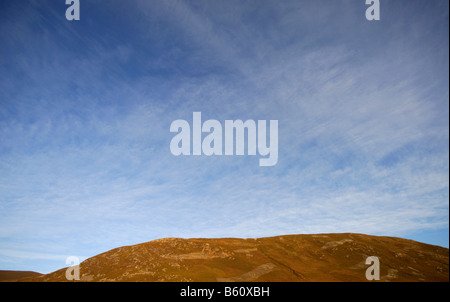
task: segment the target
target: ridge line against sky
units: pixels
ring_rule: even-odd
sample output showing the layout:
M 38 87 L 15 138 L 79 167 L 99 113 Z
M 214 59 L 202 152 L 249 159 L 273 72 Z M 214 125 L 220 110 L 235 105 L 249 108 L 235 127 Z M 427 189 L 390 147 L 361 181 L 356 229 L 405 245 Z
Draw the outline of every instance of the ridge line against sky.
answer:
M 81 19 L 69 22 L 65 19 L 66 1 L 2 1 L 0 5 L 0 269 L 51 271 L 65 266 L 64 255 L 92 256 L 113 248 L 165 237 L 262 237 L 287 234 L 349 232 L 403 237 L 448 247 L 449 212 L 449 85 L 448 1 L 382 1 L 381 21 L 370 22 L 365 19 L 365 1 L 308 0 L 300 1 L 151 1 L 81 0 Z M 178 118 L 191 121 L 193 112 L 202 112 L 202 120 L 279 120 L 278 164 L 272 167 L 258 167 L 259 156 L 203 157 L 175 157 L 170 152 L 170 123 Z

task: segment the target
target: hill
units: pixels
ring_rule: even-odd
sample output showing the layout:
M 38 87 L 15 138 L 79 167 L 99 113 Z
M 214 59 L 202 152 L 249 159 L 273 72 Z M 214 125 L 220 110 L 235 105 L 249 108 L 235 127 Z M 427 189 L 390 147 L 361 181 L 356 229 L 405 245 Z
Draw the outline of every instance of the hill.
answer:
M 227 238 L 213 239 L 195 239 L 166 238 L 130 246 L 120 247 L 87 259 L 80 264 L 80 281 L 213 281 L 277 281 L 366 281 L 365 272 L 370 265 L 366 264 L 366 257 L 377 256 L 380 262 L 380 281 L 449 281 L 449 249 L 441 247 L 425 244 L 410 240 L 392 237 L 384 237 L 347 233 L 342 234 L 292 235 L 250 239 Z M 20 281 L 66 281 L 66 269 L 62 269 L 49 274 L 24 279 Z
M 0 270 L 0 282 L 12 280 L 22 279 L 23 278 L 36 277 L 42 275 L 42 274 L 36 272 L 30 271 L 16 271 L 4 270 Z

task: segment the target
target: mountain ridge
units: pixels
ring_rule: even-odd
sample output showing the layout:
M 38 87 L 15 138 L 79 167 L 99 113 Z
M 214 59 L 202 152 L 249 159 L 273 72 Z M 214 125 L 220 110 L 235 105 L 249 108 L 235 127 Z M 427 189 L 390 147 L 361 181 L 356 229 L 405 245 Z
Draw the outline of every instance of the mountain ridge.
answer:
M 351 233 L 325 233 L 315 234 L 286 235 L 256 238 L 162 238 L 142 243 L 115 248 L 87 259 L 79 265 L 80 281 L 105 282 L 137 281 L 184 282 L 252 282 L 256 281 L 275 282 L 307 282 L 324 281 L 328 282 L 351 281 L 366 281 L 366 270 L 370 267 L 366 263 L 367 257 L 374 256 L 378 257 L 380 262 L 380 281 L 449 281 L 449 249 L 402 238 Z M 17 281 L 48 282 L 67 281 L 66 274 L 67 267 L 48 274 L 19 280 Z

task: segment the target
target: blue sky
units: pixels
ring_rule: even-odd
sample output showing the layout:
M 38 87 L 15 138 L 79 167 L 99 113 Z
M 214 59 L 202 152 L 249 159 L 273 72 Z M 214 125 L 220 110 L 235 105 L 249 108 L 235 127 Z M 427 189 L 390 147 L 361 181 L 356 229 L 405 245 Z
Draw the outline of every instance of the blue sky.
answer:
M 447 0 L 381 1 L 381 20 L 369 22 L 365 18 L 366 5 L 364 0 L 246 1 L 157 1 L 81 0 L 80 21 L 66 21 L 65 13 L 67 6 L 63 0 L 0 1 L 0 269 L 33 270 L 45 273 L 64 267 L 66 256 L 89 257 L 116 247 L 144 242 L 163 237 L 259 237 L 285 234 L 347 232 L 396 236 L 448 247 L 449 229 L 449 20 L 449 5 Z M 173 156 L 170 151 L 170 123 L 178 118 L 192 122 L 192 112 L 202 112 L 202 119 L 279 120 L 278 164 L 272 167 L 259 167 L 259 156 Z

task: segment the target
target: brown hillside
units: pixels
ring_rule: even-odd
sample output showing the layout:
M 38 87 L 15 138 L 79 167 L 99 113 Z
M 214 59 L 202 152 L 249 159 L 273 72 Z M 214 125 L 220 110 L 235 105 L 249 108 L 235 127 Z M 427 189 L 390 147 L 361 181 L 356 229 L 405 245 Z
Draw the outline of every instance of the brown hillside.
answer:
M 90 258 L 81 263 L 80 268 L 81 281 L 366 281 L 365 272 L 368 267 L 365 263 L 367 256 L 377 256 L 380 261 L 380 281 L 449 281 L 449 249 L 399 238 L 371 236 L 359 234 L 320 234 L 318 235 L 292 235 L 251 239 L 224 238 L 220 239 L 190 239 L 168 238 L 148 242 L 136 245 L 117 248 Z M 65 268 L 49 274 L 21 280 L 32 281 L 66 281 Z
M 42 274 L 36 272 L 30 271 L 16 271 L 4 270 L 0 270 L 0 282 L 6 281 L 15 280 L 23 278 L 34 277 L 42 275 Z

